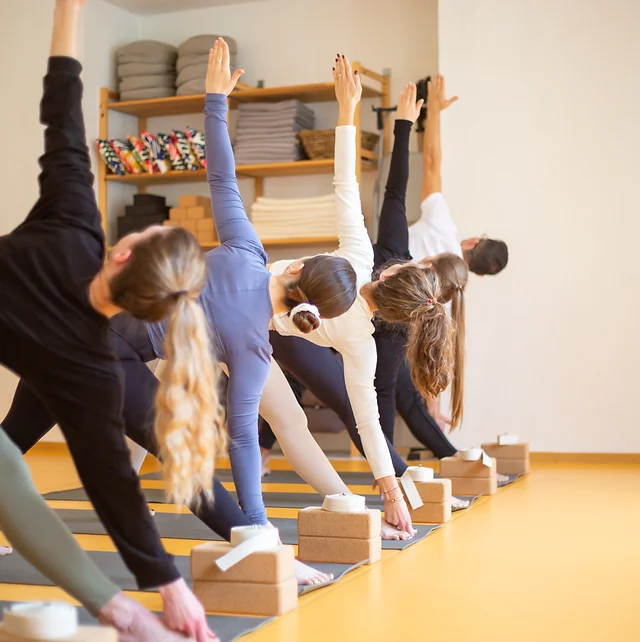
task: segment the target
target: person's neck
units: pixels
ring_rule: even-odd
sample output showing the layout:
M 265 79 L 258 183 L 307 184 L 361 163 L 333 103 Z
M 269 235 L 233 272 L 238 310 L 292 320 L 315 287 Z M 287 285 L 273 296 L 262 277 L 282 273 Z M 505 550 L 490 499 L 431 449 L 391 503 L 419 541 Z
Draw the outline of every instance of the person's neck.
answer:
M 111 299 L 109 286 L 104 272 L 102 269 L 89 285 L 89 301 L 93 308 L 99 313 L 108 318 L 110 318 L 122 311 L 119 307 L 115 305 Z
M 359 293 L 365 300 L 373 313 L 378 309 L 374 299 L 375 282 L 369 282 L 361 287 Z
M 272 274 L 269 285 L 269 292 L 274 315 L 284 313 L 289 311 L 289 307 L 285 304 L 286 290 L 285 276 L 273 276 Z
M 469 265 L 471 257 L 471 250 L 469 250 L 463 249 L 462 251 L 463 259 L 467 265 Z

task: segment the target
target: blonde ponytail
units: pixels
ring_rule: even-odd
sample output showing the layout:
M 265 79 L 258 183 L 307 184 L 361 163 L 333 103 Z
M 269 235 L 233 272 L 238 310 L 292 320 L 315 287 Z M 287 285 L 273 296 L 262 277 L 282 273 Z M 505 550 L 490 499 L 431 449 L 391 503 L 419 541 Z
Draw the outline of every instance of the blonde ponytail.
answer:
M 227 439 L 223 416 L 218 397 L 219 367 L 213 362 L 206 319 L 200 304 L 187 294 L 180 294 L 173 313 L 170 318 L 165 341 L 165 350 L 167 361 L 156 399 L 157 408 L 155 430 L 163 463 L 168 497 L 176 504 L 197 505 L 203 498 L 212 501 L 212 487 L 216 456 L 226 448 Z

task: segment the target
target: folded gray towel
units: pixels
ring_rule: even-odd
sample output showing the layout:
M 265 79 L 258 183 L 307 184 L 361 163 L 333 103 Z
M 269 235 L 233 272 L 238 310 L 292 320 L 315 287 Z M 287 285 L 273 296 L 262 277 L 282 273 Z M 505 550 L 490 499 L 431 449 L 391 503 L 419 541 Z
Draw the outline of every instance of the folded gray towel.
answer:
M 158 74 L 154 75 L 147 75 L 128 77 L 121 80 L 119 84 L 120 93 L 124 92 L 133 91 L 150 88 L 170 88 L 175 91 L 176 83 L 176 78 L 175 74 Z
M 117 69 L 118 78 L 122 79 L 127 77 L 157 74 L 175 73 L 175 69 L 174 65 L 166 63 L 127 63 L 125 64 L 120 64 Z
M 170 45 L 155 41 L 145 40 L 131 43 L 116 50 L 116 56 L 119 64 L 123 64 L 135 62 L 166 63 L 175 64 L 177 56 L 177 49 Z
M 196 54 L 208 54 L 209 50 L 213 47 L 216 39 L 221 36 L 217 35 L 199 35 L 191 38 L 182 43 L 178 49 L 179 57 Z M 226 36 L 222 36 L 227 43 L 231 54 L 237 53 L 237 43 L 231 38 Z
M 286 144 L 295 143 L 299 142 L 297 134 L 293 133 L 279 134 L 272 135 L 271 133 L 267 134 L 246 134 L 243 132 L 238 132 L 236 136 L 236 144 L 251 142 L 254 143 L 263 143 Z
M 179 73 L 177 77 L 177 87 L 193 80 L 200 80 L 206 77 L 208 67 L 208 63 L 200 63 L 198 64 L 190 65 L 183 68 Z
M 273 103 L 247 103 L 240 106 L 241 113 L 250 112 L 273 112 L 286 111 L 295 108 L 298 112 L 313 115 L 313 111 L 305 105 L 296 99 L 292 99 Z
M 120 93 L 120 101 L 126 101 L 140 100 L 169 97 L 175 95 L 175 89 L 171 88 L 161 87 L 159 88 L 149 88 L 129 91 Z
M 176 94 L 181 96 L 185 95 L 189 95 L 202 94 L 206 93 L 206 87 L 205 76 L 200 79 L 192 80 L 177 87 Z
M 176 71 L 179 73 L 187 66 L 199 64 L 208 64 L 208 59 L 209 55 L 208 52 L 201 54 L 194 54 L 183 56 L 179 56 L 176 63 Z M 230 54 L 230 63 L 232 67 L 236 68 L 236 54 Z

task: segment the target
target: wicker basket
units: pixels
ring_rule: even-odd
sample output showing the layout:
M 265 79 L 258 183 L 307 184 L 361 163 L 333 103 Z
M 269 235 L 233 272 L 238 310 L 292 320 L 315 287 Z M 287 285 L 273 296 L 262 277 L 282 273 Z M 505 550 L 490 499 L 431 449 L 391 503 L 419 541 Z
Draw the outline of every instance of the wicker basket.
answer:
M 311 160 L 331 159 L 334 158 L 335 137 L 335 129 L 328 130 L 304 130 L 299 132 L 299 137 L 308 156 Z M 362 148 L 369 151 L 373 151 L 378 143 L 379 134 L 363 131 L 361 133 Z

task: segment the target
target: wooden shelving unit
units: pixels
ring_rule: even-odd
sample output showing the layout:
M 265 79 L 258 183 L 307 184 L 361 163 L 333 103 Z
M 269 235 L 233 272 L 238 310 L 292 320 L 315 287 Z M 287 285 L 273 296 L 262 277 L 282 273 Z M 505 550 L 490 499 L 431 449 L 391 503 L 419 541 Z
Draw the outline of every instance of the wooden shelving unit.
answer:
M 118 101 L 118 95 L 103 87 L 100 94 L 100 138 L 109 139 L 109 113 L 113 111 L 130 115 L 137 118 L 137 133 L 148 128 L 148 118 L 184 115 L 202 112 L 204 108 L 205 95 L 183 96 L 137 101 Z M 335 98 L 333 82 L 258 89 L 240 84 L 229 98 L 229 109 L 235 109 L 239 103 L 274 102 L 291 99 L 297 99 L 304 103 L 333 102 Z M 102 161 L 99 166 L 99 204 L 104 228 L 107 232 L 108 188 L 110 183 L 135 185 L 139 193 L 145 193 L 149 186 L 168 184 L 201 182 L 206 180 L 206 171 L 184 172 L 171 171 L 164 174 L 134 174 L 123 176 L 110 174 Z M 237 166 L 236 170 L 238 178 L 250 178 L 254 180 L 256 198 L 264 194 L 264 178 L 327 174 L 333 174 L 333 159 L 266 164 Z M 379 99 L 382 106 L 390 106 L 390 77 L 376 73 L 356 62 L 352 66 L 363 78 L 363 98 Z M 358 106 L 355 121 L 357 132 L 357 173 L 359 178 L 363 171 L 376 171 L 377 153 L 361 149 L 360 126 L 360 106 Z M 295 238 L 264 242 L 266 246 L 278 246 L 335 243 L 336 238 Z M 381 142 L 385 154 L 390 150 L 390 128 L 388 123 Z M 204 245 L 208 249 L 216 245 Z

